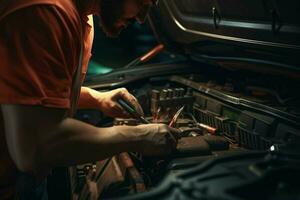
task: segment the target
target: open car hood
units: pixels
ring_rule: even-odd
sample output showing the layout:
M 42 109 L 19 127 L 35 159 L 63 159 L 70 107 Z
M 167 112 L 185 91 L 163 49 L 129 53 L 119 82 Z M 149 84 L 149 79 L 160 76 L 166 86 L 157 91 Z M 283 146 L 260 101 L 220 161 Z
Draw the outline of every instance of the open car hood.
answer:
M 243 1 L 233 0 L 161 0 L 156 8 L 153 9 L 149 17 L 151 25 L 158 39 L 167 46 L 170 51 L 183 53 L 195 59 L 212 62 L 225 67 L 243 68 L 274 73 L 288 73 L 292 76 L 300 77 L 300 59 L 298 58 L 300 54 L 300 11 L 300 2 L 297 0 L 286 1 L 282 0 L 247 0 Z

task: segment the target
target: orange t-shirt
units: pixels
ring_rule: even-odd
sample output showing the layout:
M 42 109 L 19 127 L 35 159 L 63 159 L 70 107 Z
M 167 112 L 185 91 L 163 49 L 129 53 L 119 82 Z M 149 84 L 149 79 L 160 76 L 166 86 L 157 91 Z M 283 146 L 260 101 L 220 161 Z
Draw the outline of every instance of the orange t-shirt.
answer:
M 81 28 L 83 32 L 84 42 L 83 60 L 82 73 L 84 78 L 91 54 L 91 50 L 93 39 L 93 23 L 92 16 L 86 17 L 80 17 L 73 0 L 53 0 L 53 4 L 41 4 L 26 6 L 11 13 L 0 20 L 0 104 L 10 104 L 39 105 L 47 107 L 62 108 L 70 109 L 70 96 L 73 77 L 79 62 L 80 46 L 81 41 L 80 36 Z M 1 109 L 0 106 L 0 199 L 4 199 L 11 187 L 15 182 L 16 168 L 9 155 L 5 140 L 4 128 Z M 64 2 L 58 5 L 57 2 Z

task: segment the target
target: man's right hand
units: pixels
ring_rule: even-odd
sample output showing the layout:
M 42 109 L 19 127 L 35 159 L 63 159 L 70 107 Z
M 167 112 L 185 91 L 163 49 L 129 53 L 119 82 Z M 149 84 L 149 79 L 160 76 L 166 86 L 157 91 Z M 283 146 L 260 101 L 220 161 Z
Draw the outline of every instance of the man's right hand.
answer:
M 138 135 L 140 143 L 138 145 L 138 151 L 144 155 L 149 156 L 164 156 L 170 154 L 176 147 L 180 132 L 178 129 L 171 128 L 168 126 L 164 124 L 149 124 L 145 125 L 140 125 L 136 127 L 137 129 Z
M 8 148 L 11 157 L 19 171 L 39 174 L 50 168 L 62 166 L 69 166 L 102 160 L 117 154 L 130 151 L 137 152 L 150 156 L 161 156 L 169 154 L 176 146 L 179 131 L 162 124 L 152 124 L 136 126 L 119 126 L 99 128 L 71 118 L 65 118 L 66 110 L 50 108 L 39 106 L 32 106 L 8 104 L 2 104 L 1 109 L 5 127 L 5 135 Z

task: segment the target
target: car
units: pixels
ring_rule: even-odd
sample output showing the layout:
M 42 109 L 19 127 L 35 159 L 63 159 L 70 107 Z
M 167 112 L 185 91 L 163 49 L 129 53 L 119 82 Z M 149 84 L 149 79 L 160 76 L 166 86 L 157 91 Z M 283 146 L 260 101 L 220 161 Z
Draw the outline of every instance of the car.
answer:
M 89 77 L 85 83 L 88 87 L 101 91 L 125 87 L 138 98 L 145 112 L 146 119 L 152 122 L 169 124 L 176 111 L 185 106 L 174 126 L 181 130 L 182 136 L 175 151 L 169 157 L 146 157 L 134 152 L 125 152 L 105 160 L 55 171 L 59 175 L 53 179 L 56 185 L 70 182 L 68 189 L 72 191 L 64 196 L 68 198 L 79 199 L 205 199 L 238 199 L 242 200 L 259 199 L 298 199 L 300 194 L 298 182 L 300 174 L 300 41 L 300 2 L 296 0 L 285 1 L 281 0 L 247 0 L 243 1 L 231 0 L 161 0 L 149 15 L 149 22 L 157 39 L 158 46 L 151 51 L 147 58 L 161 51 L 166 55 L 164 61 L 144 64 L 143 55 L 128 65 L 105 74 Z M 77 113 L 77 118 L 97 126 L 128 125 L 136 125 L 143 123 L 136 119 L 112 119 L 95 110 L 84 110 Z M 55 192 L 62 195 L 67 188 L 61 187 L 61 192 Z

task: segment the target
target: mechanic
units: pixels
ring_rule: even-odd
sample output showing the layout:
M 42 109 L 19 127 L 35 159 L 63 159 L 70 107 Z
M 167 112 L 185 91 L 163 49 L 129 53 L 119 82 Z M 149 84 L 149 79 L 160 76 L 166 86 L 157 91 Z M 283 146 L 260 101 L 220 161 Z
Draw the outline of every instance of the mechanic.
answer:
M 139 152 L 148 155 L 167 155 L 177 143 L 173 138 L 178 134 L 177 130 L 161 124 L 154 124 L 135 126 L 117 126 L 106 128 L 99 128 L 71 118 L 71 114 L 74 107 L 99 109 L 108 116 L 115 117 L 129 117 L 114 100 L 121 97 L 132 103 L 141 114 L 142 110 L 136 98 L 123 88 L 107 92 L 100 92 L 81 86 L 84 78 L 91 53 L 93 37 L 93 22 L 92 15 L 99 16 L 100 26 L 107 36 L 115 37 L 134 19 L 142 23 L 150 7 L 155 3 L 151 0 L 16 0 L 0 0 L 0 56 L 1 60 L 0 87 L 1 94 L 0 99 L 1 108 L 0 113 L 0 199 L 9 199 L 13 197 L 20 199 L 47 199 L 45 181 L 52 168 L 60 166 L 68 166 L 101 160 L 119 153 L 129 151 Z M 21 190 L 30 183 L 33 183 L 31 189 Z M 80 85 L 75 88 L 79 78 Z M 17 187 L 20 181 L 21 186 Z

